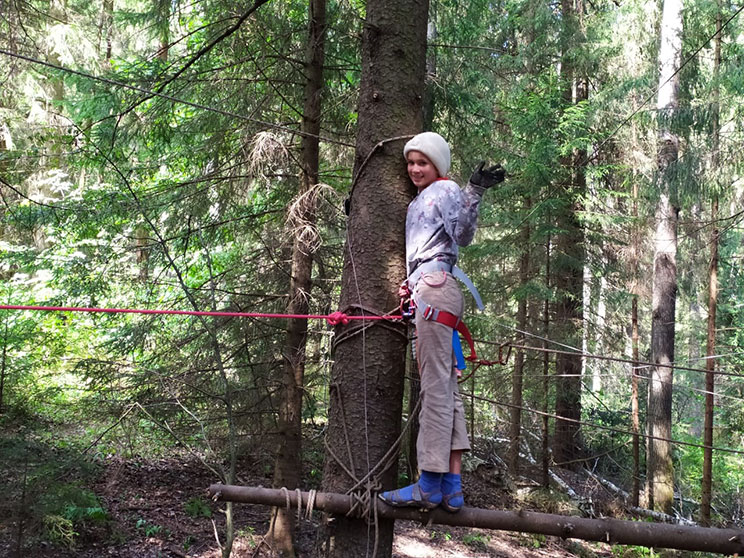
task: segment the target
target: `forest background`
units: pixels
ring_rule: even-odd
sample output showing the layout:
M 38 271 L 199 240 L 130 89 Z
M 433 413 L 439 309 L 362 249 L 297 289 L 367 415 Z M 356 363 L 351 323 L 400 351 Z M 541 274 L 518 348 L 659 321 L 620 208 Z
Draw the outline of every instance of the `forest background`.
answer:
M 629 491 L 632 503 L 712 524 L 741 523 L 744 509 L 741 441 L 744 433 L 743 326 L 741 130 L 744 56 L 741 5 L 692 0 L 679 9 L 677 62 L 664 60 L 662 11 L 674 2 L 433 1 L 412 4 L 410 19 L 428 24 L 425 83 L 420 92 L 423 127 L 443 134 L 453 148 L 453 178 L 463 184 L 480 159 L 503 163 L 510 177 L 485 195 L 476 242 L 462 251 L 460 264 L 479 287 L 487 308 L 481 314 L 471 305 L 466 315 L 482 358 L 512 357 L 504 365 L 482 366 L 462 384 L 473 439 L 494 449 L 514 476 L 527 461 L 574 468 L 585 465 Z M 380 301 L 341 309 L 344 256 L 348 257 L 359 172 L 378 151 L 400 156 L 401 137 L 376 137 L 363 153 L 357 143 L 363 36 L 372 26 L 366 13 L 386 2 L 339 1 L 169 2 L 168 1 L 0 2 L 0 254 L 0 304 L 261 313 L 397 312 Z M 85 462 L 189 454 L 223 482 L 236 483 L 242 465 L 272 471 L 279 485 L 321 485 L 323 450 L 313 443 L 323 438 L 333 406 L 331 380 L 336 346 L 350 331 L 320 320 L 0 310 L 2 349 L 0 361 L 0 454 L 7 471 L 24 472 L 2 505 L 12 514 L 23 507 L 29 532 L 71 544 L 78 524 L 106 512 L 84 481 Z M 415 407 L 415 369 L 406 373 L 405 409 Z M 410 450 L 399 473 L 402 482 L 416 473 Z M 391 211 L 390 222 L 374 223 L 380 233 L 403 226 Z M 76 480 L 50 482 L 75 462 Z M 675 273 L 663 296 L 664 257 Z M 660 98 L 669 83 L 675 86 L 670 104 Z M 385 276 L 396 291 L 400 268 Z M 365 369 L 362 355 L 348 368 Z M 26 497 L 45 489 L 32 506 Z

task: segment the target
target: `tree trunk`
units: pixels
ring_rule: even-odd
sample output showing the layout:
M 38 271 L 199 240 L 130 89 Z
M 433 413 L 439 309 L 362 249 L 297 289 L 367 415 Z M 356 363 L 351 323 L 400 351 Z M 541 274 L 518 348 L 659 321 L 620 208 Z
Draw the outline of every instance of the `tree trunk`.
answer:
M 713 424 L 714 420 L 715 356 L 716 345 L 715 330 L 718 288 L 717 281 L 719 230 L 715 224 L 711 235 L 711 257 L 709 271 L 708 315 L 707 348 L 705 393 L 704 439 L 703 443 L 704 449 L 701 504 L 700 513 L 701 523 L 706 526 L 710 525 L 710 515 L 712 499 Z M 718 200 L 717 195 L 712 202 L 711 221 L 715 223 L 718 215 Z
M 426 27 L 428 0 L 370 0 L 366 5 L 367 12 L 362 43 L 362 66 L 355 168 L 352 189 L 340 304 L 341 311 L 358 315 L 369 309 L 382 314 L 398 306 L 398 286 L 404 278 L 404 235 L 406 208 L 414 192 L 407 175 L 402 155 L 403 140 L 421 129 L 425 66 Z M 395 487 L 397 472 L 394 458 L 390 468 L 375 467 L 399 437 L 407 336 L 404 328 L 377 323 L 357 334 L 351 335 L 357 324 L 338 325 L 336 329 L 334 360 L 330 389 L 330 405 L 323 489 L 333 493 Z M 381 520 L 374 529 L 360 518 L 337 517 L 324 523 L 317 554 L 329 557 L 365 556 L 374 545 L 378 557 L 390 556 L 392 552 L 393 521 Z M 362 481 L 374 467 L 370 482 Z
M 575 347 L 580 345 L 583 312 L 581 306 L 583 276 L 581 262 L 583 258 L 583 233 L 575 213 L 580 210 L 577 204 L 565 211 L 560 226 L 564 231 L 556 239 L 557 255 L 555 259 L 557 269 L 554 274 L 558 300 L 555 307 L 556 334 L 563 344 Z M 556 357 L 556 415 L 570 420 L 556 419 L 553 449 L 555 463 L 572 462 L 579 457 L 581 446 L 579 426 L 578 422 L 581 417 L 581 355 L 575 354 L 559 353 Z
M 2 354 L 0 358 L 0 416 L 4 411 L 4 389 L 6 378 L 8 373 L 7 362 L 7 357 L 9 338 L 8 324 L 9 320 L 8 312 L 6 312 L 4 318 L 4 330 Z
M 604 342 L 606 325 L 607 307 L 606 303 L 608 288 L 606 275 L 603 273 L 599 280 L 599 291 L 597 297 L 596 320 L 593 352 L 599 354 L 605 354 Z M 602 388 L 602 375 L 603 367 L 594 362 L 591 367 L 592 380 L 591 387 L 592 393 L 599 395 Z M 603 266 L 606 266 L 606 257 L 603 255 L 601 262 Z M 604 250 L 604 247 L 600 246 L 600 250 Z
M 314 250 L 315 198 L 313 191 L 319 180 L 319 139 L 321 116 L 321 95 L 323 87 L 323 69 L 326 26 L 326 0 L 312 0 L 309 5 L 308 40 L 306 59 L 307 81 L 305 87 L 305 98 L 303 115 L 302 160 L 299 195 L 295 205 L 296 213 L 292 220 L 301 230 L 295 232 L 293 247 L 287 312 L 291 314 L 307 314 L 309 310 L 309 298 L 312 286 L 311 277 Z M 283 354 L 283 387 L 279 407 L 278 426 L 279 438 L 274 475 L 274 486 L 294 489 L 300 486 L 302 469 L 302 395 L 306 355 L 307 319 L 289 319 Z M 268 535 L 274 542 L 273 547 L 287 556 L 294 556 L 294 517 L 284 506 L 272 509 L 272 519 Z
M 652 359 L 655 364 L 649 384 L 647 473 L 649 508 L 671 514 L 673 501 L 673 469 L 671 444 L 667 440 L 671 438 L 673 369 L 669 366 L 674 362 L 676 293 L 677 289 L 676 264 L 678 209 L 676 205 L 675 179 L 673 175 L 678 154 L 678 137 L 671 132 L 670 122 L 677 110 L 682 39 L 682 0 L 664 0 L 659 57 L 660 74 L 657 105 L 659 122 L 658 177 L 659 199 L 656 211 L 655 250 L 654 258 L 651 343 Z
M 414 357 L 410 362 L 408 377 L 415 378 L 409 382 L 409 401 L 408 405 L 410 425 L 408 431 L 409 446 L 408 451 L 408 461 L 410 477 L 413 481 L 418 479 L 417 453 L 417 441 L 419 426 L 418 414 L 413 412 L 420 398 L 420 380 L 416 358 Z M 436 49 L 427 49 L 426 58 L 426 74 L 425 89 L 423 101 L 423 129 L 431 131 L 435 112 L 435 85 L 434 80 L 436 76 Z M 427 44 L 434 42 L 437 37 L 436 23 L 432 18 L 427 25 Z
M 549 426 L 549 415 L 550 381 L 549 373 L 550 369 L 550 353 L 546 349 L 543 353 L 542 412 L 542 479 L 541 483 L 544 488 L 548 488 L 550 483 L 549 466 L 550 456 L 549 449 L 550 445 Z M 542 343 L 543 350 L 548 348 L 548 342 L 550 331 L 550 301 L 548 297 L 544 300 L 543 313 L 543 335 L 544 339 Z M 550 265 L 551 253 L 551 238 L 549 234 L 546 241 L 545 289 L 549 292 L 551 284 L 551 269 Z
M 167 62 L 169 58 L 170 38 L 170 26 L 171 4 L 170 0 L 156 0 L 157 19 L 156 24 L 158 28 L 159 44 L 159 48 L 156 54 L 157 58 L 163 62 Z
M 639 333 L 638 300 L 640 241 L 638 218 L 638 187 L 636 178 L 634 175 L 632 189 L 633 208 L 632 253 L 632 282 L 630 291 L 632 295 L 631 320 L 631 348 L 632 354 L 631 377 L 631 403 L 632 431 L 633 475 L 631 497 L 632 505 L 638 507 L 640 494 L 640 429 L 639 406 L 639 393 L 638 384 L 640 367 L 639 362 Z
M 435 81 L 437 69 L 436 58 L 436 49 L 428 49 L 426 55 L 426 85 L 424 93 L 423 106 L 423 125 L 425 130 L 431 130 L 435 113 Z M 427 44 L 434 42 L 437 38 L 437 32 L 436 23 L 433 19 L 429 21 L 427 29 Z
M 103 56 L 106 61 L 110 61 L 112 54 L 113 18 L 114 6 L 114 0 L 103 0 L 98 40 L 98 52 L 101 53 L 101 42 L 105 39 L 106 45 L 105 53 Z
M 512 378 L 512 383 L 509 438 L 510 438 L 508 461 L 510 474 L 516 477 L 519 472 L 519 453 L 521 422 L 521 409 L 523 401 L 523 375 L 525 355 L 523 350 L 517 350 Z M 522 253 L 520 258 L 519 277 L 520 287 L 525 288 L 529 279 L 529 273 L 530 251 L 529 247 L 530 237 L 530 227 L 527 221 L 523 224 L 520 236 Z M 527 294 L 522 293 L 518 303 L 517 316 L 517 328 L 521 331 L 527 331 Z M 528 216 L 531 206 L 531 201 L 529 197 L 525 201 L 524 213 Z M 518 343 L 523 346 L 523 340 Z
M 584 157 L 575 152 L 572 157 L 564 159 L 563 164 L 567 169 L 562 196 L 563 206 L 556 218 L 557 229 L 561 231 L 556 238 L 555 272 L 556 300 L 555 318 L 558 326 L 555 332 L 563 344 L 573 347 L 581 346 L 583 315 L 582 305 L 583 295 L 583 267 L 585 258 L 584 233 L 578 215 L 582 208 L 580 203 L 586 188 L 586 182 L 583 164 Z M 556 416 L 571 419 L 570 421 L 556 419 L 553 451 L 555 463 L 574 462 L 579 456 L 581 448 L 580 431 L 578 421 L 581 417 L 581 388 L 582 356 L 562 353 L 556 357 Z M 567 105 L 586 99 L 587 89 L 582 79 L 577 81 L 569 59 L 565 60 L 562 68 L 565 87 L 564 99 Z M 579 25 L 576 19 L 577 10 L 573 0 L 562 0 L 562 9 L 564 21 L 564 49 L 568 50 L 574 44 Z
M 714 196 L 711 206 L 711 221 L 713 225 L 711 236 L 711 251 L 709 271 L 709 282 L 706 365 L 706 383 L 704 433 L 704 453 L 700 518 L 702 525 L 710 525 L 710 515 L 712 499 L 712 447 L 713 443 L 715 370 L 716 334 L 716 323 L 718 284 L 717 280 L 718 266 L 719 231 L 717 224 L 718 214 L 718 187 L 716 183 Z M 711 170 L 714 175 L 718 173 L 719 157 L 719 136 L 720 132 L 719 115 L 719 89 L 716 84 L 713 94 L 714 100 L 712 110 L 712 139 Z M 722 20 L 720 7 L 716 19 L 717 34 L 714 39 L 714 83 L 717 84 L 721 58 L 721 32 Z
M 631 318 L 632 326 L 632 358 L 633 362 L 631 370 L 631 399 L 632 431 L 633 475 L 631 499 L 632 505 L 638 507 L 639 505 L 640 487 L 640 431 L 639 408 L 638 372 L 639 352 L 638 309 L 638 296 L 634 295 L 632 301 Z
M 152 241 L 149 236 L 148 230 L 144 224 L 139 224 L 135 230 L 135 240 L 136 244 L 135 259 L 139 269 L 138 274 L 139 280 L 145 283 L 149 276 L 149 271 L 150 245 Z
M 29 181 L 29 197 L 40 195 L 47 199 L 58 199 L 62 196 L 52 188 L 53 181 L 46 179 L 58 172 L 67 176 L 67 169 L 62 157 L 66 146 L 61 139 L 64 135 L 63 129 L 68 125 L 67 120 L 61 116 L 65 97 L 65 79 L 61 73 L 48 79 L 48 94 L 52 102 L 46 106 L 48 131 L 46 137 L 47 154 L 40 158 L 38 170 L 49 175 L 41 180 Z M 68 33 L 67 14 L 67 0 L 53 0 L 49 5 L 49 22 L 46 30 L 48 34 L 47 43 L 48 52 L 47 59 L 53 65 L 62 65 L 60 54 L 59 43 L 64 41 Z M 36 225 L 33 230 L 34 247 L 41 252 L 50 246 L 44 227 Z

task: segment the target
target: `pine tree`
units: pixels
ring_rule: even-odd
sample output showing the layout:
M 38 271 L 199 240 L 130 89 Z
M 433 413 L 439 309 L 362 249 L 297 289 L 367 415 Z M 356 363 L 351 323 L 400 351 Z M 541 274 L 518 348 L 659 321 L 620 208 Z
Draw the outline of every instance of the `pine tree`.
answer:
M 406 206 L 412 194 L 402 157 L 403 141 L 421 130 L 425 67 L 425 54 L 428 2 L 420 0 L 376 0 L 367 2 L 365 28 L 362 46 L 362 81 L 360 85 L 359 122 L 340 304 L 341 311 L 356 314 L 384 314 L 398 307 L 398 286 L 404 278 L 404 231 Z M 376 326 L 366 327 L 349 324 L 336 327 L 334 362 L 330 388 L 330 405 L 323 490 L 333 492 L 363 492 L 392 487 L 398 477 L 394 454 L 388 454 L 399 435 L 403 388 L 404 360 L 407 337 L 405 329 Z M 364 520 L 338 517 L 324 523 L 319 554 L 328 557 L 362 556 L 373 544 L 379 556 L 391 556 L 393 522 L 380 520 L 374 532 L 374 543 L 368 539 L 370 532 Z M 387 454 L 394 462 L 379 462 Z

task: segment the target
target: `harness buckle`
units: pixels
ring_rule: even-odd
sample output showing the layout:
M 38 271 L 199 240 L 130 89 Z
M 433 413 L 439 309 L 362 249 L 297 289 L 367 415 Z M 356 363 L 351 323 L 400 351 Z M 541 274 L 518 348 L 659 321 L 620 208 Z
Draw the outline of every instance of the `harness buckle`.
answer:
M 412 302 L 410 298 L 405 299 L 401 299 L 400 306 L 400 310 L 401 316 L 404 322 L 408 322 L 412 320 L 415 315 L 415 306 Z
M 435 308 L 428 304 L 427 303 L 422 313 L 424 319 L 427 320 L 433 319 L 436 320 L 435 315 L 434 317 L 435 312 Z

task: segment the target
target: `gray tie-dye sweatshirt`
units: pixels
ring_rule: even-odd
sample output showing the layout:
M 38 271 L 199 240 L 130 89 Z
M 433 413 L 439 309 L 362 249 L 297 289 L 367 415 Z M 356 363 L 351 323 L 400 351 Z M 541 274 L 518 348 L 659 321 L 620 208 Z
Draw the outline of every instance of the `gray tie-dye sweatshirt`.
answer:
M 430 261 L 441 261 L 454 266 L 458 258 L 458 246 L 466 246 L 472 241 L 477 227 L 478 207 L 485 189 L 470 183 L 462 190 L 454 181 L 447 179 L 438 179 L 423 190 L 412 200 L 408 207 L 406 221 L 406 253 L 407 275 L 413 273 L 420 264 Z

